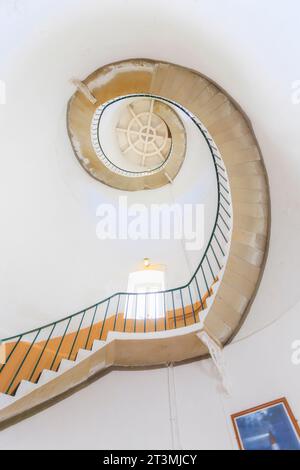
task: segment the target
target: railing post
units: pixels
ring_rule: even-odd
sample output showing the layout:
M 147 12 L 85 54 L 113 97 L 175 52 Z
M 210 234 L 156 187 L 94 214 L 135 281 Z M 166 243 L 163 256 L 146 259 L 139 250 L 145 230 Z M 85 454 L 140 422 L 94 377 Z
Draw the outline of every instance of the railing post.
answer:
M 22 368 L 36 341 L 40 333 L 41 329 L 39 329 L 36 334 L 33 341 L 30 346 L 21 363 L 13 377 L 13 378 L 10 383 L 10 384 L 5 393 L 8 394 L 10 390 L 13 386 L 15 381 L 19 374 Z
M 117 330 L 116 329 L 116 324 L 119 312 L 120 300 L 121 295 L 119 293 L 118 299 L 116 312 L 114 322 L 113 331 Z
M 82 324 L 85 316 L 86 315 L 86 311 L 84 311 L 84 312 L 81 319 L 79 326 L 77 330 L 77 332 L 74 339 L 71 350 L 68 357 L 68 359 L 69 361 L 71 357 L 73 352 L 74 347 L 75 347 L 78 336 L 81 329 Z
M 91 324 L 89 330 L 86 343 L 85 345 L 85 349 L 88 349 L 88 344 L 92 331 L 94 324 L 95 319 L 98 308 L 98 304 L 99 305 L 98 303 L 95 308 Z
M 176 318 L 175 304 L 174 299 L 174 293 L 172 290 L 172 299 L 173 311 L 174 325 L 175 329 L 177 327 Z
M 100 338 L 98 339 L 102 340 L 102 336 L 104 328 L 104 327 L 106 320 L 108 311 L 110 304 L 111 299 L 109 299 L 107 305 L 105 313 L 105 316 L 103 322 L 101 331 L 100 336 Z
M 54 367 L 56 359 L 57 359 L 58 355 L 64 340 L 70 324 L 72 319 L 72 317 L 70 317 L 64 332 L 55 355 L 50 367 L 50 371 Z
M 190 284 L 188 287 L 190 300 L 191 302 L 192 311 L 193 313 L 194 323 L 196 323 L 196 319 L 194 305 L 191 293 Z
M 17 341 L 11 351 L 6 359 L 6 361 L 2 366 L 0 369 L 0 373 L 2 373 L 2 372 L 8 363 L 10 359 L 14 353 L 23 337 L 23 335 L 19 336 Z
M 43 355 L 48 345 L 51 338 L 53 332 L 56 326 L 56 324 L 54 324 L 46 342 L 35 366 L 30 376 L 29 381 L 31 381 L 34 375 L 34 374 L 37 369 Z
M 180 289 L 180 293 L 182 308 L 182 312 L 184 320 L 184 324 L 186 327 L 186 316 L 184 304 L 183 299 L 182 293 L 182 289 Z
M 124 323 L 123 332 L 127 331 L 126 330 L 127 318 L 128 312 L 128 308 L 129 304 L 130 294 L 127 295 L 125 310 L 124 315 Z

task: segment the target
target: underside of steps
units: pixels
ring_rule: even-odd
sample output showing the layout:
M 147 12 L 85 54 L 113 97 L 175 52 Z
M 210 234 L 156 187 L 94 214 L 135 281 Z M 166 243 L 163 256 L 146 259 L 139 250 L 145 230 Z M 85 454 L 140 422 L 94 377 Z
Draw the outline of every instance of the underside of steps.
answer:
M 207 307 L 198 323 L 168 331 L 159 331 L 146 334 L 142 332 L 114 333 L 106 331 L 105 344 L 98 344 L 99 349 L 94 351 L 95 341 L 89 346 L 92 351 L 76 350 L 76 357 L 59 357 L 55 371 L 49 371 L 46 366 L 38 372 L 37 384 L 25 381 L 20 384 L 14 397 L 2 394 L 0 402 L 3 406 L 0 416 L 0 421 L 20 413 L 60 394 L 86 380 L 91 376 L 112 365 L 125 366 L 147 366 L 185 360 L 206 355 L 208 350 L 198 339 L 196 333 L 199 328 L 207 328 L 215 338 L 224 344 L 235 334 L 248 312 L 259 285 L 266 260 L 270 227 L 270 204 L 268 182 L 262 156 L 250 123 L 234 100 L 216 85 L 197 72 L 176 65 L 144 59 L 135 59 L 112 64 L 96 71 L 84 81 L 98 101 L 93 105 L 78 90 L 69 101 L 68 120 L 70 136 L 76 128 L 83 136 L 81 148 L 84 155 L 94 159 L 91 141 L 84 141 L 84 134 L 89 135 L 89 126 L 96 107 L 110 99 L 134 93 L 143 93 L 166 98 L 174 101 L 195 115 L 203 124 L 214 140 L 223 159 L 229 180 L 232 204 L 232 238 L 226 263 L 213 290 L 213 295 L 207 299 Z

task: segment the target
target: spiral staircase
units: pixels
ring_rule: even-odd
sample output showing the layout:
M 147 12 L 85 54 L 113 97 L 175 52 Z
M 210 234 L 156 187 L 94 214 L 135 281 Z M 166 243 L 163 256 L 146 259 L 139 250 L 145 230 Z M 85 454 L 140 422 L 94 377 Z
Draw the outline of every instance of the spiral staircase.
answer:
M 250 124 L 237 104 L 213 83 L 195 71 L 173 64 L 143 59 L 132 59 L 102 67 L 84 80 L 75 82 L 77 90 L 70 100 L 68 108 L 68 131 L 75 154 L 86 171 L 94 178 L 113 187 L 129 190 L 152 189 L 171 182 L 179 171 L 184 158 L 185 134 L 175 109 L 184 113 L 196 127 L 207 143 L 215 170 L 218 203 L 214 226 L 202 259 L 189 282 L 179 288 L 148 294 L 119 292 L 77 313 L 36 329 L 2 340 L 2 346 L 6 352 L 6 361 L 0 368 L 0 423 L 5 424 L 11 419 L 59 396 L 112 366 L 150 366 L 199 358 L 211 353 L 214 347 L 219 349 L 233 338 L 248 312 L 257 290 L 262 274 L 267 253 L 270 218 L 269 196 L 267 178 L 261 155 Z M 160 163 L 156 162 L 158 170 L 135 172 L 130 174 L 113 163 L 93 139 L 94 124 L 104 110 L 120 99 L 142 98 L 154 100 L 158 115 L 165 121 L 172 137 L 172 144 Z M 153 295 L 155 307 L 159 301 L 164 307 L 164 316 L 148 315 L 146 308 L 141 316 L 140 295 Z M 135 314 L 129 316 L 127 311 L 129 303 L 135 310 Z

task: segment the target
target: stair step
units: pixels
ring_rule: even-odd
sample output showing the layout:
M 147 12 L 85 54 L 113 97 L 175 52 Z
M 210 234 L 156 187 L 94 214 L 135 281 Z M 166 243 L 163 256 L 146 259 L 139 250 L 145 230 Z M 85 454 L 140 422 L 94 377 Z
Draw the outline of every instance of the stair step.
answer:
M 40 377 L 37 383 L 39 384 L 37 385 L 42 385 L 48 382 L 53 379 L 57 376 L 57 372 L 51 370 L 45 369 L 42 372 Z
M 260 267 L 263 261 L 264 257 L 264 252 L 260 250 L 255 249 L 250 246 L 239 243 L 234 240 L 233 240 L 231 244 L 231 252 L 236 256 L 242 259 L 255 266 Z
M 248 230 L 242 229 L 238 229 L 233 231 L 232 240 L 233 240 L 239 243 L 250 246 L 255 249 L 260 249 L 258 250 L 264 251 L 266 246 L 267 241 L 267 237 L 265 235 L 253 232 L 249 232 Z
M 252 283 L 246 279 L 235 273 L 229 270 L 227 270 L 224 275 L 223 278 L 223 283 L 236 290 L 241 294 L 247 298 L 251 298 L 252 293 L 256 285 Z
M 248 176 L 243 174 L 242 176 L 232 176 L 231 179 L 231 187 L 237 189 L 244 189 L 258 191 L 256 190 L 261 191 L 265 193 L 267 193 L 266 181 L 264 176 L 263 174 L 257 175 Z
M 204 106 L 202 112 L 201 110 L 200 118 L 204 124 L 209 130 L 212 136 L 215 130 L 220 127 L 219 125 L 226 127 L 228 124 L 229 119 L 237 119 L 238 113 L 234 105 L 227 99 L 222 96 L 223 94 L 219 92 L 217 96 L 221 97 L 219 98 L 220 106 L 213 109 L 213 103 L 208 102 L 207 106 Z M 205 115 L 202 114 L 205 113 Z
M 249 189 L 235 188 L 231 188 L 231 192 L 233 200 L 239 201 L 239 203 L 257 203 L 268 204 L 268 193 L 265 191 L 257 191 Z
M 14 402 L 16 397 L 2 393 L 0 393 L 0 409 L 2 409 L 8 406 Z
M 97 373 L 107 368 L 107 365 L 105 361 L 104 361 L 100 363 L 95 365 L 95 366 L 91 368 L 89 372 L 89 376 L 92 376 Z
M 102 348 L 105 344 L 106 343 L 105 341 L 95 340 L 94 339 L 92 350 L 93 352 L 98 350 Z
M 227 162 L 226 168 L 230 168 L 230 174 L 233 176 L 240 176 L 247 175 L 251 176 L 264 174 L 264 170 L 261 164 L 260 159 L 259 150 L 255 147 L 250 148 L 238 151 L 236 153 L 241 156 L 240 161 L 231 161 L 230 166 L 228 163 L 228 157 Z M 243 156 L 251 160 L 246 162 L 246 159 L 242 160 Z
M 205 119 L 206 128 L 213 123 L 218 119 L 219 119 L 222 114 L 222 110 L 230 105 L 228 98 L 221 92 L 217 92 L 201 109 L 201 119 Z
M 205 325 L 208 329 L 213 335 L 214 337 L 218 338 L 221 343 L 223 343 L 229 338 L 232 333 L 232 329 L 220 318 L 212 314 L 209 314 L 206 320 Z
M 218 291 L 217 296 L 229 306 L 231 307 L 237 312 L 242 314 L 243 313 L 250 299 L 241 294 L 233 288 L 224 283 L 223 282 Z
M 58 371 L 60 373 L 69 370 L 71 368 L 75 365 L 75 361 L 73 361 L 66 359 L 62 359 L 62 360 L 59 366 Z
M 228 305 L 223 301 L 217 295 L 215 299 L 213 307 L 212 306 L 211 314 L 219 318 L 233 330 L 235 329 L 237 324 L 239 323 L 241 319 L 241 315 L 240 313 L 235 311 L 232 307 Z
M 253 283 L 256 283 L 258 279 L 260 274 L 260 270 L 259 267 L 253 265 L 237 256 L 232 255 L 228 261 L 226 268 L 229 271 L 235 273 Z
M 214 297 L 214 295 L 210 295 L 212 296 L 207 297 L 206 301 L 206 305 L 207 305 L 206 309 L 210 308 L 211 306 L 214 302 L 215 295 Z
M 25 395 L 29 393 L 38 386 L 37 385 L 36 383 L 30 382 L 26 380 L 22 380 L 19 385 L 15 395 L 16 398 L 20 398 L 20 397 Z
M 234 215 L 236 223 L 235 226 L 235 232 L 240 231 L 246 231 L 251 232 L 255 234 L 267 236 L 267 216 L 261 217 L 255 217 L 239 213 L 234 206 Z
M 86 358 L 92 354 L 92 351 L 85 349 L 79 349 L 79 350 L 76 357 L 76 362 L 80 361 Z

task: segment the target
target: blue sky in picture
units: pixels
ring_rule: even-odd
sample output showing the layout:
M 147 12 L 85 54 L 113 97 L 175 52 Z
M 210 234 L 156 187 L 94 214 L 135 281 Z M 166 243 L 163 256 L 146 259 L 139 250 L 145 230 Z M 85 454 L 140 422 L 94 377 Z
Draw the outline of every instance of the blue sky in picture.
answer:
M 236 418 L 236 423 L 239 430 L 240 437 L 243 443 L 245 450 L 300 450 L 300 441 L 298 437 L 284 405 L 280 403 Z

